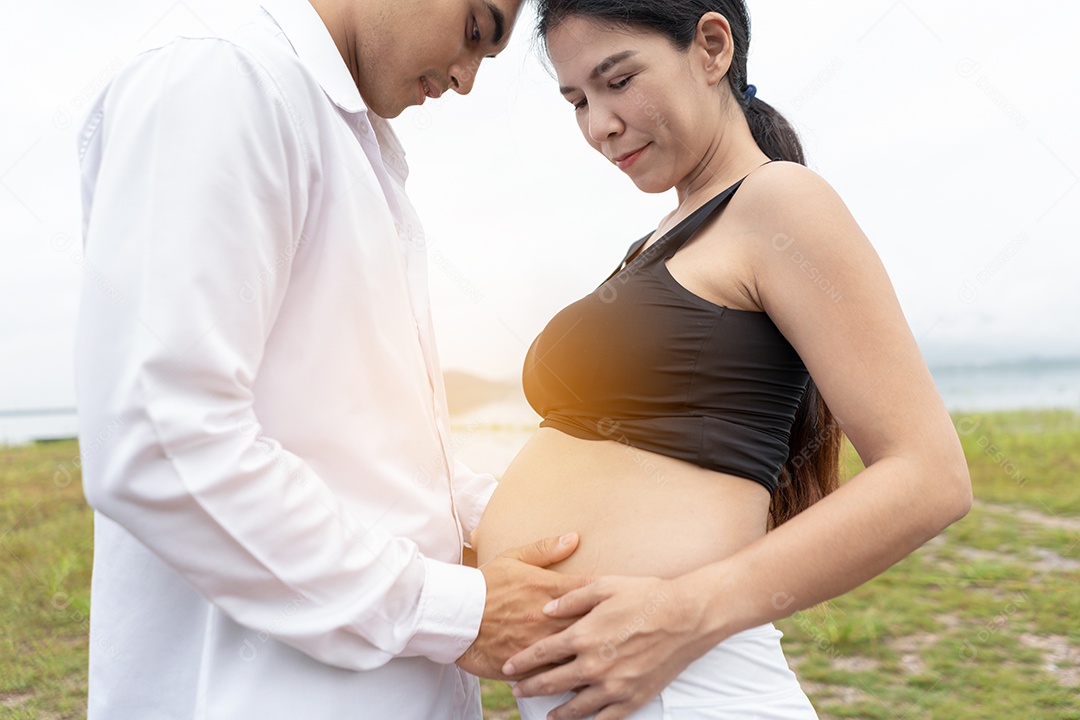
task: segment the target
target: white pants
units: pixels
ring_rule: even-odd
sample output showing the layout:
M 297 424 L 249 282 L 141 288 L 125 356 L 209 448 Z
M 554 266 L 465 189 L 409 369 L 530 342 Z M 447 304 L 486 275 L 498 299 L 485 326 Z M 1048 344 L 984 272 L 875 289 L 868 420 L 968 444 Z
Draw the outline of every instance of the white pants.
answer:
M 781 632 L 770 623 L 733 635 L 693 663 L 645 707 L 631 715 L 628 720 L 817 720 L 818 716 L 787 663 L 780 645 Z M 568 701 L 573 693 L 565 695 L 518 699 L 521 720 L 544 720 L 548 712 Z

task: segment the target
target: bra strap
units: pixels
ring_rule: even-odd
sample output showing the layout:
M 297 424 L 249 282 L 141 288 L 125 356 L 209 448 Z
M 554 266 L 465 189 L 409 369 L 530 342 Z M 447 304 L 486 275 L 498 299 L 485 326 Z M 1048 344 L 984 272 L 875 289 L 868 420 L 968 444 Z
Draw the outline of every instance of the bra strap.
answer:
M 746 176 L 701 206 L 656 241 L 646 252 L 650 252 L 672 238 L 679 238 L 665 257 L 669 257 L 699 230 L 702 224 L 729 201 L 745 180 Z M 604 281 L 601 285 L 607 282 L 625 268 L 630 260 L 635 257 L 652 234 L 650 233 L 633 243 L 619 265 Z M 778 160 L 772 159 L 758 167 L 762 167 Z
M 703 224 L 713 216 L 716 211 L 725 206 L 741 185 L 745 178 L 743 178 L 727 189 L 697 209 L 674 228 L 661 240 L 676 239 L 665 252 L 665 257 L 670 257 L 690 239 L 694 236 Z

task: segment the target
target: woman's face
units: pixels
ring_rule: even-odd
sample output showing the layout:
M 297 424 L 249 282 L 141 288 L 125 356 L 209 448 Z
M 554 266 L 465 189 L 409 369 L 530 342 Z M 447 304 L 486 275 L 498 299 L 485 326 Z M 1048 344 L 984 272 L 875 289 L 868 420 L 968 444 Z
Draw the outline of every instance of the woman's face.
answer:
M 680 52 L 661 34 L 645 30 L 628 30 L 573 15 L 548 33 L 548 49 L 564 98 L 573 106 L 578 124 L 587 142 L 630 177 L 642 191 L 663 192 L 678 185 L 695 173 L 716 145 L 720 131 L 720 96 L 712 73 L 704 67 L 707 54 L 693 47 L 687 52 Z

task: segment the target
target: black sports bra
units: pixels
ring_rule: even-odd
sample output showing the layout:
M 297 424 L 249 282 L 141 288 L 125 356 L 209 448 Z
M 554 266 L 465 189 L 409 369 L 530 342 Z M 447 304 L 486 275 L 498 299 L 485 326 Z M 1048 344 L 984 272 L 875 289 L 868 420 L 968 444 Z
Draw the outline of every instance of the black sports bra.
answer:
M 742 180 L 708 202 L 639 254 L 649 235 L 634 243 L 619 268 L 591 294 L 560 311 L 533 342 L 524 363 L 523 384 L 528 403 L 544 418 L 540 427 L 552 427 L 578 438 L 615 441 L 758 482 L 774 493 L 789 452 L 788 442 L 793 420 L 810 378 L 802 360 L 766 314 L 718 306 L 688 291 L 671 276 L 665 263 L 734 195 Z

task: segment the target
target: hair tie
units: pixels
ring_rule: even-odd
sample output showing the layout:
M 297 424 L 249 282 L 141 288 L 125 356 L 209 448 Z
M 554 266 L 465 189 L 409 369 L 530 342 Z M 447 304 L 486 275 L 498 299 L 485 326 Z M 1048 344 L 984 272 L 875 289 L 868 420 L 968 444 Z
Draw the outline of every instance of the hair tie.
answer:
M 756 97 L 757 91 L 756 86 L 752 84 L 748 84 L 746 88 L 743 93 L 745 99 L 748 104 Z

